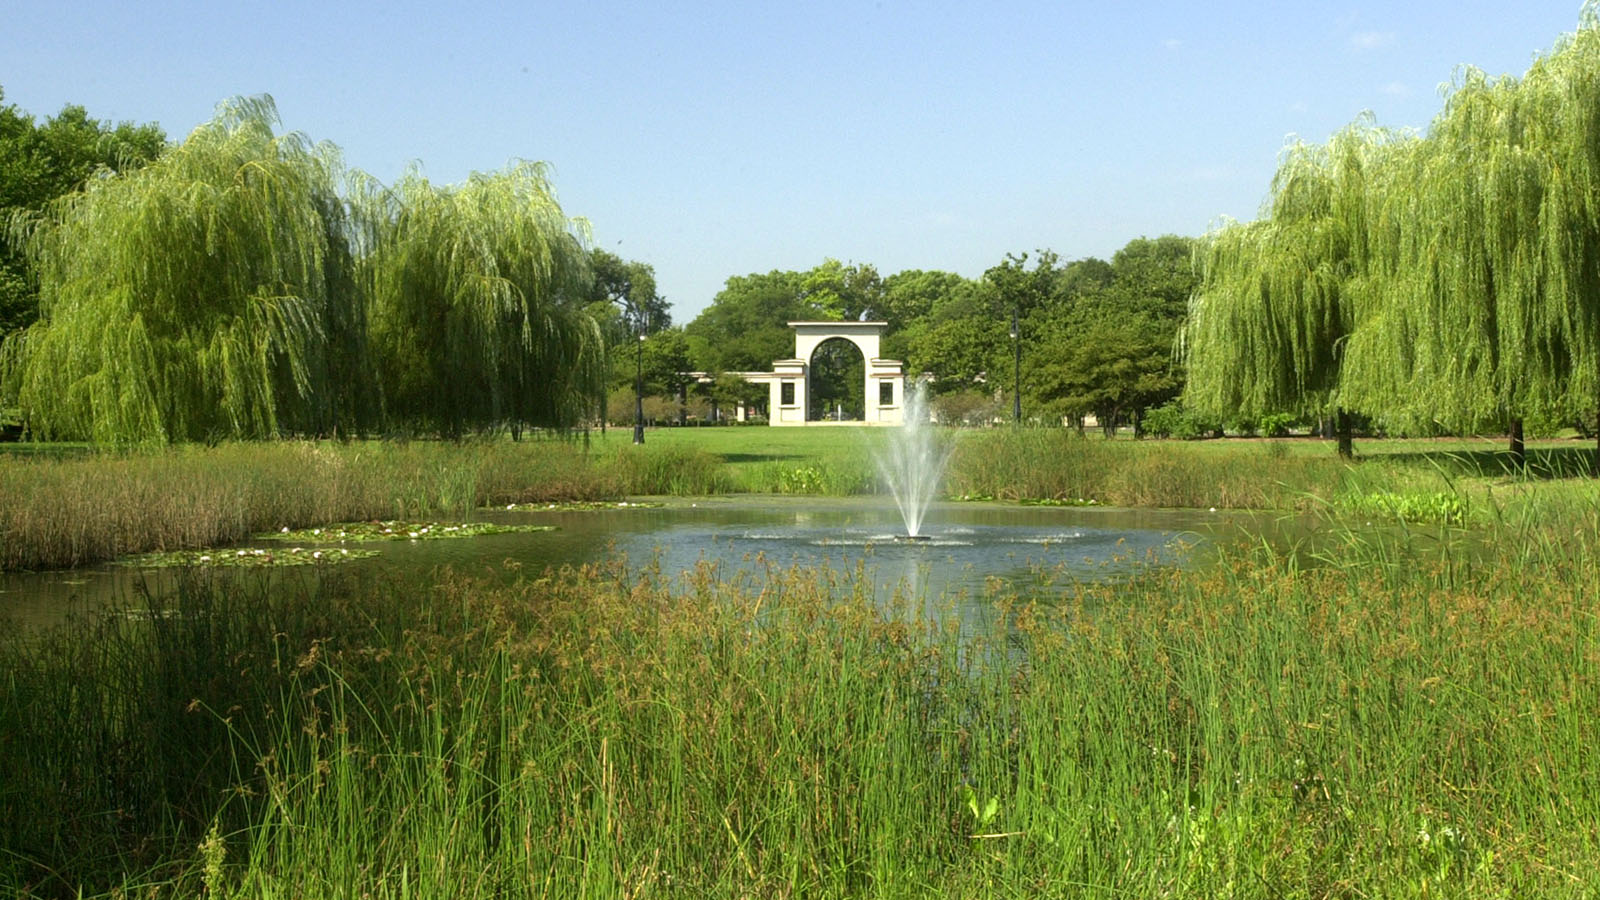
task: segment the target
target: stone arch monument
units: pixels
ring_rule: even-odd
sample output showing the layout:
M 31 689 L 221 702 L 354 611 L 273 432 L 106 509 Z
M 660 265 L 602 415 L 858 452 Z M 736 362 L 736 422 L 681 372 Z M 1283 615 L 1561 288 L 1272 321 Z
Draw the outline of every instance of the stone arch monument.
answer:
M 865 361 L 864 425 L 899 425 L 903 423 L 904 379 L 901 361 L 881 358 L 881 335 L 887 321 L 795 321 L 787 323 L 795 332 L 795 358 L 775 360 L 772 373 L 740 373 L 747 381 L 767 384 L 769 388 L 769 424 L 776 426 L 794 426 L 812 424 L 833 424 L 807 420 L 812 354 L 827 340 L 842 339 L 855 345 L 861 352 Z

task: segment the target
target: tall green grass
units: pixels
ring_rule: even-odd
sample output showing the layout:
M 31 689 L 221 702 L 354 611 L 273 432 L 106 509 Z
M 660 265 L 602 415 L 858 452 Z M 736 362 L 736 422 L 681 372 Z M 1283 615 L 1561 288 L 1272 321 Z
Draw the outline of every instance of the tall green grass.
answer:
M 917 596 L 874 596 L 870 577 L 789 571 L 670 576 L 623 565 L 527 576 L 511 586 L 445 576 L 436 586 L 400 588 L 343 580 L 281 582 L 253 593 L 197 580 L 143 617 L 90 623 L 0 650 L 0 879 L 13 893 L 64 896 L 162 888 L 210 896 L 746 896 L 1584 897 L 1600 888 L 1600 749 L 1590 738 L 1600 699 L 1600 629 L 1593 607 L 1600 508 L 1566 508 L 1556 524 L 1500 523 L 1488 551 L 1412 555 L 1404 544 L 1353 543 L 1316 561 L 1259 547 L 1237 550 L 1206 571 L 1152 571 L 1127 584 L 1087 584 L 1047 605 L 995 586 L 989 627 L 962 627 L 952 608 Z
M 137 552 L 200 548 L 242 540 L 252 532 L 373 518 L 468 517 L 476 507 L 516 502 L 609 499 L 630 495 L 693 495 L 744 492 L 848 496 L 883 491 L 872 453 L 891 433 L 875 429 L 682 429 L 654 434 L 639 448 L 614 435 L 591 445 L 577 440 L 340 443 L 284 442 L 169 448 L 145 452 L 20 457 L 0 454 L 0 569 L 68 567 Z M 942 488 L 950 496 L 1093 501 L 1115 506 L 1309 510 L 1331 507 L 1410 519 L 1488 521 L 1513 508 L 1538 508 L 1543 495 L 1571 495 L 1580 506 L 1600 496 L 1600 480 L 1546 477 L 1565 470 L 1546 465 L 1515 474 L 1495 469 L 1483 453 L 1401 453 L 1352 464 L 1281 442 L 1140 442 L 1082 439 L 1063 429 L 996 429 L 947 433 L 956 446 Z M 756 437 L 780 433 L 764 452 Z
M 701 494 L 727 489 L 714 457 L 694 449 L 660 447 L 589 450 L 580 441 L 501 441 L 449 444 L 429 442 L 278 442 L 178 448 L 55 459 L 0 458 L 0 569 L 34 569 L 83 565 L 135 552 L 198 548 L 238 541 L 255 532 L 379 518 L 470 517 L 479 506 L 521 502 L 608 499 L 631 494 Z
M 1084 438 L 1064 429 L 1000 429 L 966 435 L 958 444 L 947 473 L 947 491 L 954 495 L 978 495 L 1009 499 L 1094 500 L 1105 505 L 1132 506 L 1292 509 L 1303 505 L 1307 496 L 1333 497 L 1351 467 L 1332 456 L 1291 453 L 1281 442 L 1237 443 L 1217 447 L 1172 441 L 1115 442 Z

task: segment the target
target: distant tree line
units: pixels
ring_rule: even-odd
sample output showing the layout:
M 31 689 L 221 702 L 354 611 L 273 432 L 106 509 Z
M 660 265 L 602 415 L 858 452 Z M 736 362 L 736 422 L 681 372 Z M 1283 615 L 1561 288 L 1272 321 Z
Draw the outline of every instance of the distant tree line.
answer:
M 904 361 L 908 377 L 927 377 L 936 410 L 946 421 L 976 423 L 1010 418 L 1017 385 L 1014 339 L 1021 342 L 1020 385 L 1024 420 L 1049 424 L 1082 423 L 1091 415 L 1101 426 L 1140 425 L 1147 411 L 1174 399 L 1182 388 L 1184 374 L 1173 358 L 1174 339 L 1195 283 L 1192 239 L 1168 236 L 1130 241 L 1108 261 L 1093 257 L 1067 262 L 1048 250 L 1008 256 L 976 279 L 941 271 L 909 270 L 882 277 L 871 264 L 845 264 L 830 258 L 807 272 L 781 271 L 733 277 L 694 321 L 650 339 L 679 347 L 673 362 L 710 374 L 769 370 L 774 360 L 793 355 L 793 334 L 786 323 L 793 320 L 885 320 L 884 354 Z M 825 343 L 812 362 L 839 368 L 853 359 L 855 365 L 837 386 L 822 385 L 820 407 L 860 405 L 859 352 L 847 347 L 833 360 Z M 764 400 L 764 388 L 751 397 L 736 379 L 720 378 L 700 390 L 723 406 L 744 399 Z M 665 372 L 658 372 L 650 385 L 663 385 Z M 1019 337 L 1010 337 L 1015 315 Z

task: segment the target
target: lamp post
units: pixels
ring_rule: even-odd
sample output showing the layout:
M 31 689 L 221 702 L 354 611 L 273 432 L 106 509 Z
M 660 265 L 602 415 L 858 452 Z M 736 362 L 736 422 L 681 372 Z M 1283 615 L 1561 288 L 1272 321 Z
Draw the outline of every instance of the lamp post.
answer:
M 641 446 L 644 442 L 644 431 L 642 409 L 642 348 L 646 337 L 641 330 L 636 347 L 636 401 L 633 443 Z
M 1010 336 L 1014 345 L 1014 401 L 1013 408 L 1014 424 L 1020 427 L 1021 421 L 1020 386 L 1020 363 L 1021 357 L 1020 332 L 1018 310 L 1014 306 L 1010 329 Z

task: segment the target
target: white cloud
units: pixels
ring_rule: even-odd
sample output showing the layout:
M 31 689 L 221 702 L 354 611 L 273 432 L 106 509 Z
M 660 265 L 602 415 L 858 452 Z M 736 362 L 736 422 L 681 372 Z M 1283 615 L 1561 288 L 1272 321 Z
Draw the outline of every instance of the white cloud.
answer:
M 1175 50 L 1182 46 L 1183 42 L 1182 40 L 1174 38 L 1168 38 L 1163 41 L 1163 46 L 1169 50 Z
M 1290 104 L 1289 109 L 1291 112 L 1302 113 L 1309 111 L 1309 106 L 1305 100 L 1297 100 Z
M 1351 46 L 1358 51 L 1369 51 L 1390 45 L 1394 42 L 1396 36 L 1394 32 L 1363 31 L 1354 33 L 1350 39 Z
M 1379 92 L 1392 97 L 1401 98 L 1410 96 L 1412 92 L 1410 88 L 1402 82 L 1393 81 L 1383 85 L 1379 88 Z

